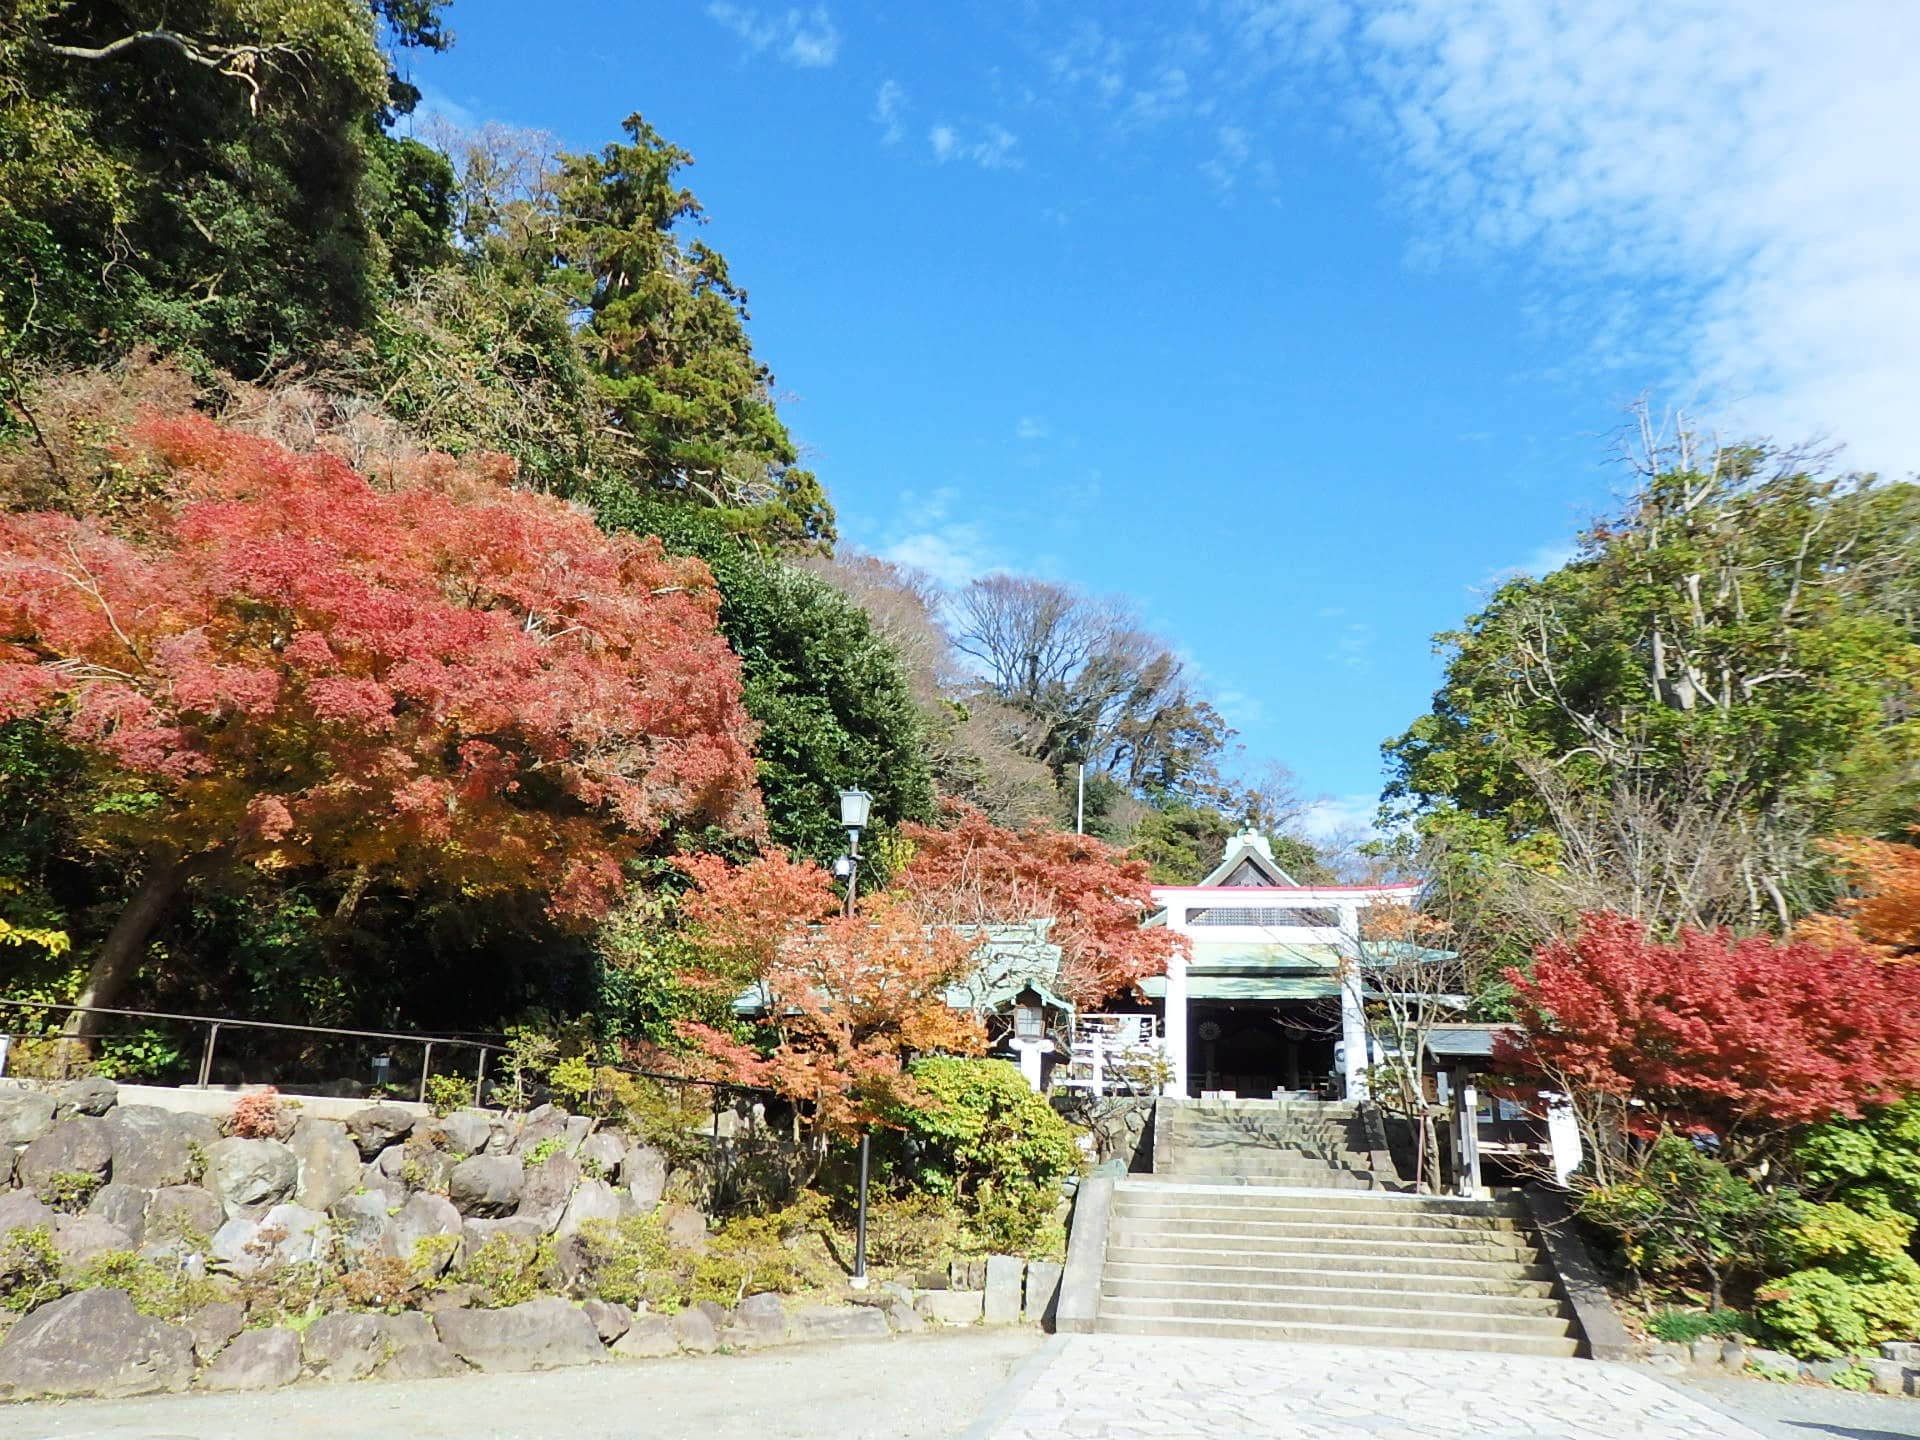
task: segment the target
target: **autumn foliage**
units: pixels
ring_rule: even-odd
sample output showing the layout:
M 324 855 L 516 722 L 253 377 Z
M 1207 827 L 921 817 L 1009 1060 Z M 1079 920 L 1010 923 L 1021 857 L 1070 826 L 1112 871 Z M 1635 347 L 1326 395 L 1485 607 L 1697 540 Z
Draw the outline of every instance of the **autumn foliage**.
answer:
M 1049 938 L 1063 948 L 1061 981 L 1069 997 L 1082 1004 L 1096 1003 L 1147 976 L 1164 973 L 1168 960 L 1186 944 L 1182 936 L 1164 927 L 1142 928 L 1142 922 L 1156 910 L 1147 861 L 1132 859 L 1095 838 L 1034 826 L 1018 831 L 995 826 L 977 809 L 959 806 L 948 829 L 910 824 L 901 827 L 912 856 L 896 884 L 927 914 L 953 923 L 1006 923 L 1050 916 L 1056 921 Z
M 1835 914 L 1810 917 L 1796 928 L 1796 937 L 1832 946 L 1850 945 L 1863 947 L 1889 960 L 1912 960 L 1920 950 L 1920 847 L 1846 835 L 1821 844 L 1852 891 L 1842 899 Z
M 118 450 L 121 465 L 152 477 L 152 503 L 111 519 L 41 512 L 0 516 L 0 719 L 37 715 L 90 755 L 118 803 L 98 808 L 91 840 L 144 858 L 150 878 L 213 865 L 353 868 L 405 886 L 437 881 L 470 896 L 517 890 L 543 896 L 557 917 L 589 918 L 619 894 L 623 858 L 677 822 L 754 831 L 759 810 L 737 663 L 716 630 L 717 595 L 699 562 L 666 558 L 656 542 L 602 535 L 583 512 L 509 486 L 507 470 L 431 457 L 380 489 L 329 456 L 299 454 L 191 416 L 144 421 Z
M 792 1103 L 815 1139 L 854 1134 L 915 1097 L 906 1062 L 918 1052 L 974 1053 L 985 1043 L 977 1019 L 946 1005 L 943 992 L 967 972 L 976 941 L 950 928 L 932 924 L 909 900 L 885 893 L 869 898 L 854 916 L 843 916 L 826 871 L 773 851 L 739 867 L 709 855 L 682 858 L 697 887 L 681 902 L 692 940 L 709 967 L 691 980 L 732 993 L 756 991 L 763 1034 L 753 1043 L 691 1021 L 680 1026 L 715 1075 L 740 1084 L 766 1088 Z
M 1559 1088 L 1574 1087 L 1640 1103 L 1649 1130 L 1665 1124 L 1727 1136 L 1860 1115 L 1864 1106 L 1890 1103 L 1920 1086 L 1920 968 L 1887 964 L 1857 949 L 1830 949 L 1811 943 L 1686 930 L 1671 944 L 1653 941 L 1641 924 L 1616 914 L 1588 914 L 1573 941 L 1555 941 L 1539 950 L 1532 974 L 1508 970 L 1526 1041 L 1503 1046 L 1500 1063 Z

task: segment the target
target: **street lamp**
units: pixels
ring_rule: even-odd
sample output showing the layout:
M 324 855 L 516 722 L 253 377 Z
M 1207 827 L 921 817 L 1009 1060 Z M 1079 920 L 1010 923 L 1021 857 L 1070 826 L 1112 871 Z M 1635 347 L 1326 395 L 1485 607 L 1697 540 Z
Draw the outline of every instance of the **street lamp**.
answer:
M 839 791 L 840 821 L 848 836 L 848 851 L 833 863 L 833 873 L 845 883 L 845 914 L 853 915 L 858 882 L 859 840 L 870 819 L 872 796 L 858 787 Z M 850 1284 L 856 1290 L 866 1290 L 869 1282 L 866 1267 L 867 1218 L 870 1164 L 870 1132 L 863 1132 L 860 1143 L 855 1259 Z

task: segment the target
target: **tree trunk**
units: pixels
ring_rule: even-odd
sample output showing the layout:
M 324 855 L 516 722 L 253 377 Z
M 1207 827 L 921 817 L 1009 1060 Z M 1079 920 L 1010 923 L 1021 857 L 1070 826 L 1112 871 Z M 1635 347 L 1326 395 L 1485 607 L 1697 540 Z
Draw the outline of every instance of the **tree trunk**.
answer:
M 152 863 L 140 886 L 96 952 L 85 983 L 75 1003 L 84 1006 L 113 1006 L 145 957 L 151 935 L 182 890 L 189 873 L 188 863 L 172 856 Z M 106 1017 L 77 1011 L 69 1016 L 63 1033 L 77 1039 L 92 1039 L 102 1031 Z

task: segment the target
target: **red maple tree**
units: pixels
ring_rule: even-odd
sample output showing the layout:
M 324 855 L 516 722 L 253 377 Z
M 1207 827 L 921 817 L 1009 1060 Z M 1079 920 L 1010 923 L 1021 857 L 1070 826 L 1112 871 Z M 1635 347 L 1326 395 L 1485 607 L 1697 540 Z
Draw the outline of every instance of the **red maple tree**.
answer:
M 1061 980 L 1068 997 L 1082 1004 L 1094 1004 L 1148 976 L 1164 973 L 1168 960 L 1185 949 L 1185 938 L 1164 927 L 1142 928 L 1142 922 L 1157 910 L 1147 861 L 1130 858 L 1098 839 L 1034 825 L 1018 832 L 993 825 L 983 812 L 968 806 L 953 806 L 945 829 L 909 823 L 900 827 L 912 855 L 895 884 L 927 914 L 950 923 L 1013 923 L 1050 916 L 1055 922 L 1049 938 L 1063 949 Z
M 946 1004 L 945 990 L 966 974 L 977 941 L 927 919 L 908 899 L 884 893 L 868 897 L 854 916 L 843 915 L 830 878 L 820 867 L 775 850 L 737 867 L 708 854 L 680 860 L 697 885 L 680 903 L 689 934 L 708 967 L 684 978 L 731 996 L 752 991 L 759 1034 L 750 1042 L 703 1024 L 683 1021 L 680 1032 L 696 1046 L 713 1076 L 770 1090 L 793 1104 L 796 1128 L 810 1136 L 816 1164 L 828 1137 L 844 1138 L 881 1121 L 889 1109 L 910 1101 L 914 1090 L 905 1066 L 912 1055 L 926 1052 L 975 1053 L 985 1044 L 977 1019 Z
M 556 917 L 591 918 L 619 894 L 622 859 L 677 821 L 756 832 L 760 818 L 738 664 L 716 629 L 717 595 L 704 565 L 667 557 L 656 541 L 609 537 L 564 503 L 511 488 L 508 466 L 429 457 L 379 489 L 332 457 L 307 455 L 188 416 L 144 420 L 122 445 L 121 462 L 154 475 L 162 498 L 129 518 L 33 513 L 0 516 L 0 719 L 39 715 L 92 756 L 116 803 L 95 808 L 89 839 L 137 859 L 143 873 L 133 897 L 95 958 L 81 1003 L 107 1004 L 139 962 L 153 928 L 189 876 L 222 867 L 326 867 L 412 886 L 438 880 L 471 895 L 516 891 L 545 894 Z
M 1920 967 L 1886 964 L 1857 949 L 1831 949 L 1810 943 L 1686 930 L 1670 943 L 1654 941 L 1641 923 L 1610 912 L 1583 916 L 1577 936 L 1541 947 L 1531 974 L 1508 969 L 1524 1040 L 1504 1042 L 1496 1061 L 1519 1073 L 1639 1103 L 1635 1111 L 1651 1130 L 1663 1124 L 1728 1137 L 1859 1115 L 1864 1106 L 1888 1103 L 1920 1087 Z

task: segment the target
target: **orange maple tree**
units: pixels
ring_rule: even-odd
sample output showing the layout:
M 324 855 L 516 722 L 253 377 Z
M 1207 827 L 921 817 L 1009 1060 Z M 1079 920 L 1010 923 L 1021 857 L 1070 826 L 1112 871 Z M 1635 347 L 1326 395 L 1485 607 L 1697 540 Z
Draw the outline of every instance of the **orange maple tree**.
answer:
M 829 876 L 818 866 L 774 850 L 744 865 L 732 865 L 712 855 L 682 857 L 681 864 L 696 883 L 680 906 L 690 937 L 708 967 L 684 978 L 724 994 L 754 993 L 758 1035 L 747 1041 L 705 1024 L 683 1021 L 680 1028 L 716 1077 L 769 1090 L 793 1104 L 796 1128 L 810 1136 L 816 1160 L 828 1138 L 846 1138 L 883 1121 L 889 1109 L 911 1102 L 915 1092 L 905 1064 L 918 1052 L 978 1053 L 985 1041 L 977 1019 L 945 1004 L 945 989 L 967 973 L 977 941 L 946 926 L 934 924 L 907 898 L 885 893 L 869 897 L 852 917 L 842 914 Z
M 704 565 L 666 556 L 657 541 L 603 536 L 588 517 L 556 500 L 511 488 L 506 462 L 463 464 L 432 455 L 378 488 L 331 456 L 306 455 L 187 416 L 146 419 L 118 445 L 119 463 L 150 478 L 156 498 L 130 515 L 0 515 L 0 719 L 38 716 L 87 754 L 115 803 L 93 807 L 87 838 L 140 867 L 134 895 L 94 958 L 81 1003 L 111 1004 L 173 898 L 192 875 L 244 866 L 350 871 L 410 888 L 437 881 L 470 894 L 542 894 L 557 918 L 586 921 L 620 894 L 623 859 L 679 821 L 757 834 L 759 807 L 738 663 L 717 630 L 718 597 Z
M 1148 976 L 1164 973 L 1169 959 L 1185 950 L 1186 938 L 1165 927 L 1142 928 L 1142 922 L 1157 910 L 1148 864 L 1094 838 L 1035 826 L 1017 831 L 995 826 L 981 810 L 954 804 L 947 828 L 906 823 L 900 828 L 912 854 L 895 885 L 927 914 L 950 923 L 1013 923 L 1050 916 L 1055 922 L 1049 938 L 1063 948 L 1061 986 L 1075 1003 L 1094 1004 Z
M 1855 836 L 1842 836 L 1821 843 L 1851 892 L 1839 901 L 1835 913 L 1808 917 L 1795 928 L 1795 937 L 1831 946 L 1862 946 L 1886 959 L 1910 961 L 1920 955 L 1920 847 Z

